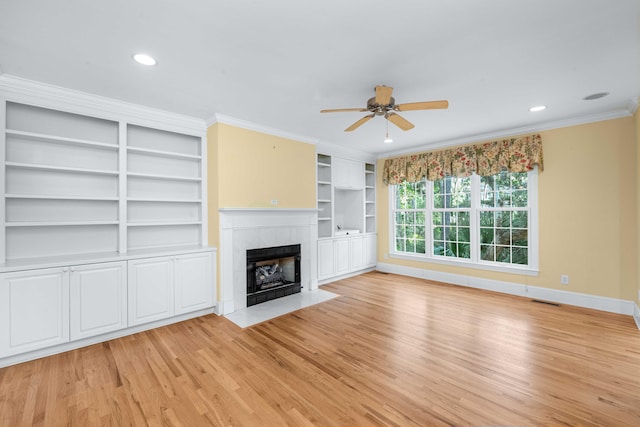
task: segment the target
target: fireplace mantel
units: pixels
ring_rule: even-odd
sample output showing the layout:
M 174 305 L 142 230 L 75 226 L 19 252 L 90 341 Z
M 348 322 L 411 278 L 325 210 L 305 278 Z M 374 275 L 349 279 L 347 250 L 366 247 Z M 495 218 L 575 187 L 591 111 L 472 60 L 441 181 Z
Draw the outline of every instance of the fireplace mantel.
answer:
M 220 254 L 220 289 L 218 313 L 224 315 L 246 307 L 246 250 L 294 244 L 301 244 L 301 282 L 304 292 L 317 288 L 317 221 L 318 209 L 310 208 L 220 208 L 219 212 L 220 216 L 220 244 L 218 249 Z

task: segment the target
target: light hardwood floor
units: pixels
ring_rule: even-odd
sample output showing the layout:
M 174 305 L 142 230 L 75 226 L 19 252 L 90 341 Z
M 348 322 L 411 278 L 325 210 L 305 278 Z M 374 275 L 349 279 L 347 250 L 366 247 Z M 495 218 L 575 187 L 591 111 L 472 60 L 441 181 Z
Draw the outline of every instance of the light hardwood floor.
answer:
M 322 288 L 342 295 L 337 298 L 243 330 L 222 317 L 211 315 L 0 370 L 0 425 L 90 426 L 101 425 L 363 426 L 367 425 L 414 426 L 567 425 L 640 426 L 640 334 L 631 317 L 565 306 L 551 306 L 516 297 L 375 272 L 326 285 Z

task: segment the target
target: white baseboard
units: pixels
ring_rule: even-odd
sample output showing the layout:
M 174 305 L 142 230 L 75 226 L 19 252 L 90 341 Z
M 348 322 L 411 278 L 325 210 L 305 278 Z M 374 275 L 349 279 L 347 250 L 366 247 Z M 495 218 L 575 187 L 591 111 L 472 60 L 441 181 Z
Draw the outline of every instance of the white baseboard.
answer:
M 640 308 L 632 301 L 552 289 L 487 279 L 457 274 L 438 272 L 429 270 L 384 263 L 378 263 L 377 267 L 378 271 L 397 274 L 474 288 L 492 291 L 536 299 L 604 311 L 633 316 L 640 330 Z
M 336 281 L 359 275 L 365 273 L 370 272 L 376 270 L 376 268 L 372 267 L 361 270 L 356 271 L 341 275 L 323 279 L 316 282 L 320 286 Z

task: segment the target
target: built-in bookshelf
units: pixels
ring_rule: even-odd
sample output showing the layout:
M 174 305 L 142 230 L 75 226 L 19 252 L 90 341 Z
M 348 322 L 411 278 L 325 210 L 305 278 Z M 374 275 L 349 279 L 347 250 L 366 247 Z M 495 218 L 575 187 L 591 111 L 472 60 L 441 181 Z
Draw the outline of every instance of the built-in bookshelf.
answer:
M 0 263 L 13 260 L 95 253 L 124 253 L 130 250 L 192 246 L 203 245 L 204 197 L 204 143 L 201 135 L 176 132 L 145 126 L 1 99 L 0 104 L 2 135 L 1 175 L 4 188 L 0 218 L 3 224 L 1 235 Z
M 376 193 L 375 188 L 376 182 L 375 169 L 375 165 L 370 163 L 364 163 L 365 183 L 365 233 L 376 233 Z
M 332 237 L 333 223 L 333 198 L 332 175 L 332 167 L 331 156 L 322 154 L 317 154 L 317 206 L 319 210 L 318 217 L 318 238 Z

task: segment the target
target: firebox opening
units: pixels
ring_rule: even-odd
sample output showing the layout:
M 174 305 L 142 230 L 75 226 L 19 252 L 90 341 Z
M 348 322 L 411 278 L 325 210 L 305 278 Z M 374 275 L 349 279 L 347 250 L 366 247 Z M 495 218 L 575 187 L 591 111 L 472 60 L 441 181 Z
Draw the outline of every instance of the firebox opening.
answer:
M 247 250 L 247 306 L 250 306 L 296 293 L 301 292 L 300 269 L 300 244 L 284 246 Z

